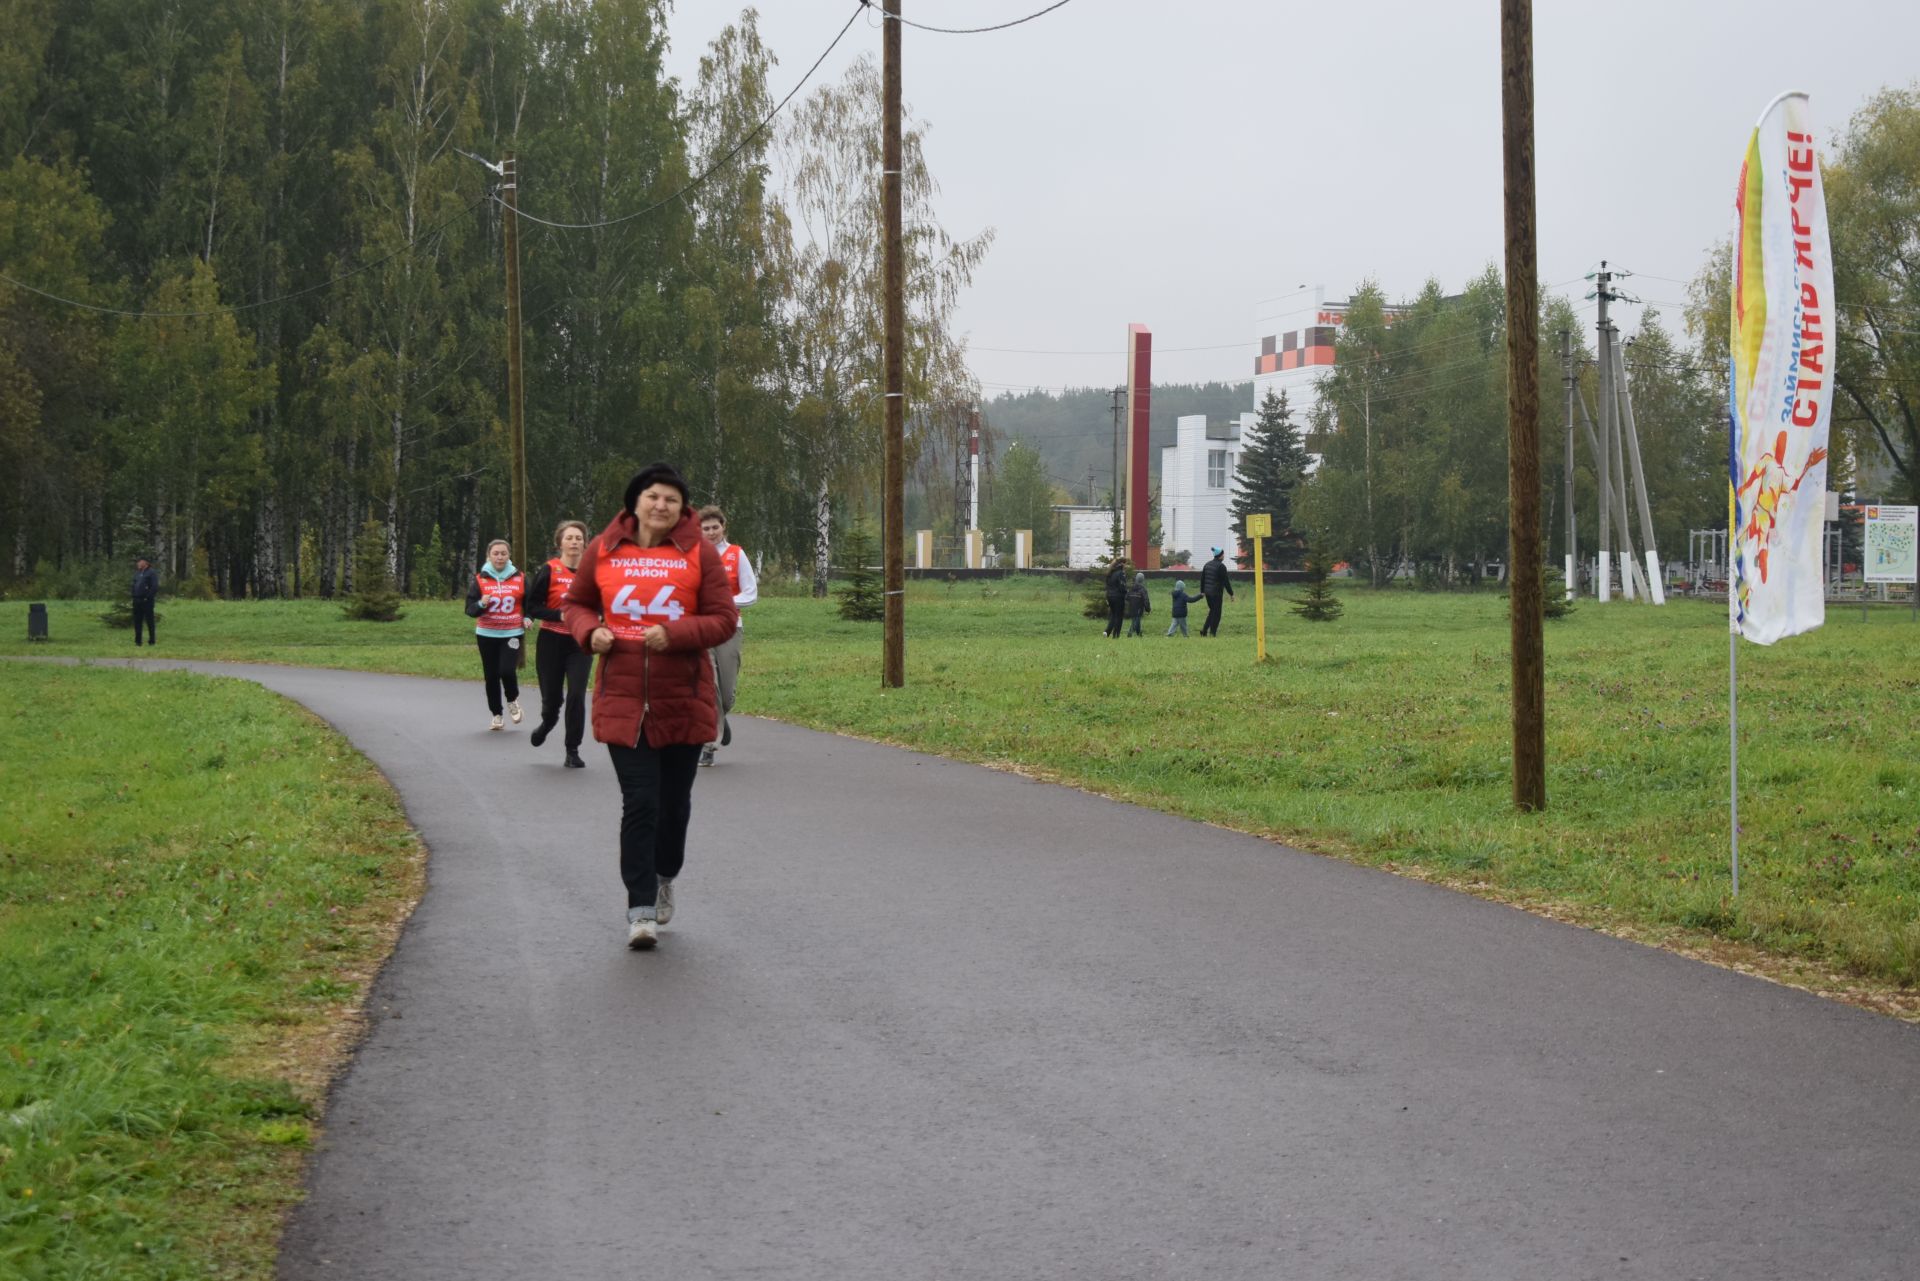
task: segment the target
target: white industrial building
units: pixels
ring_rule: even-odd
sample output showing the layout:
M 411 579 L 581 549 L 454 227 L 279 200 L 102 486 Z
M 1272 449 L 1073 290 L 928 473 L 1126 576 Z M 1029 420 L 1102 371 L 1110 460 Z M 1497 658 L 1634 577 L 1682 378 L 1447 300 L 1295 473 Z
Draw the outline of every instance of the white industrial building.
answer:
M 1162 549 L 1189 552 L 1195 565 L 1209 558 L 1212 546 L 1228 550 L 1230 559 L 1237 555 L 1238 545 L 1231 530 L 1229 508 L 1242 438 L 1252 427 L 1255 415 L 1246 412 L 1227 422 L 1209 423 L 1204 415 L 1186 415 L 1176 420 L 1176 442 L 1162 448 L 1160 477 Z
M 1318 382 L 1335 364 L 1335 337 L 1350 305 L 1344 300 L 1329 300 L 1325 286 L 1304 287 L 1256 305 L 1253 410 L 1225 423 L 1207 423 L 1202 415 L 1178 419 L 1176 443 L 1161 449 L 1161 544 L 1164 549 L 1190 551 L 1197 561 L 1205 559 L 1211 546 L 1223 547 L 1234 560 L 1241 550 L 1230 528 L 1228 509 L 1234 495 L 1239 454 L 1256 436 L 1257 409 L 1268 392 L 1285 395 L 1295 429 L 1305 437 L 1311 412 L 1318 403 Z M 1310 452 L 1310 468 L 1319 460 Z

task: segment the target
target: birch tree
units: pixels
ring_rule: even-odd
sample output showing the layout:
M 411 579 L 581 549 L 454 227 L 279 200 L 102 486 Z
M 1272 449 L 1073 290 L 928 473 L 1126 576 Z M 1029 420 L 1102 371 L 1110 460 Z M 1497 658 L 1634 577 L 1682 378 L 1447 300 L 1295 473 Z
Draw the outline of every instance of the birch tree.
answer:
M 796 480 L 812 496 L 813 592 L 825 596 L 831 556 L 832 500 L 837 492 L 855 503 L 875 488 L 882 451 L 884 264 L 880 129 L 883 101 L 880 71 L 869 57 L 850 66 L 840 82 L 815 90 L 792 116 L 780 139 L 786 205 L 795 225 L 787 309 L 788 365 L 796 398 L 790 440 Z M 903 113 L 901 193 L 907 308 L 906 393 L 909 405 L 944 391 L 959 399 L 960 346 L 949 328 L 954 306 L 992 242 L 990 228 L 963 239 L 948 234 L 933 211 L 938 188 L 926 163 L 923 147 L 924 124 Z M 885 537 L 899 539 L 904 531 L 886 530 Z

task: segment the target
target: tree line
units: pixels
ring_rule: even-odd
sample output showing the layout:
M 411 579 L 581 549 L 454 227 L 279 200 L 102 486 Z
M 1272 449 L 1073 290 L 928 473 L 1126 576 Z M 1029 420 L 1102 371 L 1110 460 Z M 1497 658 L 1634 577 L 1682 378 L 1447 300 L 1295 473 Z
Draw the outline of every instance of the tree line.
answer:
M 1454 294 L 1432 280 L 1415 296 L 1393 306 L 1373 283 L 1357 290 L 1336 340 L 1336 360 L 1305 419 L 1266 429 L 1278 405 L 1262 412 L 1263 435 L 1300 442 L 1319 462 L 1260 463 L 1259 436 L 1242 456 L 1250 490 L 1234 509 L 1280 511 L 1291 525 L 1269 545 L 1270 565 L 1299 564 L 1306 544 L 1319 541 L 1376 584 L 1398 574 L 1439 582 L 1476 579 L 1507 554 L 1508 518 L 1504 286 L 1497 269 L 1490 267 Z M 1823 160 L 1840 318 L 1834 328 L 1836 401 L 1828 484 L 1834 491 L 1920 505 L 1920 277 L 1913 265 L 1920 221 L 1920 89 L 1878 92 L 1836 135 Z M 1724 528 L 1727 502 L 1727 352 L 1730 240 L 1712 246 L 1686 292 L 1678 334 L 1657 305 L 1646 308 L 1622 353 L 1643 453 L 1656 542 L 1664 560 L 1683 556 L 1689 530 Z M 1599 409 L 1591 313 L 1567 298 L 1543 292 L 1539 325 L 1543 519 L 1549 565 L 1558 565 L 1566 551 L 1563 472 L 1568 400 L 1560 337 L 1573 349 L 1575 512 L 1583 560 L 1597 551 L 1598 474 L 1578 419 Z
M 506 523 L 511 481 L 506 447 L 504 277 L 498 180 L 479 161 L 517 154 L 529 482 L 529 560 L 559 518 L 604 519 L 636 466 L 660 457 L 681 462 L 702 500 L 726 505 L 736 536 L 772 564 L 812 570 L 822 591 L 834 532 L 873 490 L 880 448 L 878 68 L 864 58 L 775 117 L 774 58 L 748 9 L 710 44 L 691 85 L 664 74 L 667 0 L 22 0 L 0 37 L 0 282 L 0 577 L 78 591 L 114 589 L 131 554 L 150 553 L 170 579 L 227 596 L 333 595 L 350 589 L 362 533 L 377 524 L 388 572 L 410 595 L 450 592 Z M 946 407 L 977 400 L 947 318 L 992 236 L 951 237 L 931 213 L 935 188 L 911 118 L 906 127 L 910 453 L 934 452 L 950 433 Z

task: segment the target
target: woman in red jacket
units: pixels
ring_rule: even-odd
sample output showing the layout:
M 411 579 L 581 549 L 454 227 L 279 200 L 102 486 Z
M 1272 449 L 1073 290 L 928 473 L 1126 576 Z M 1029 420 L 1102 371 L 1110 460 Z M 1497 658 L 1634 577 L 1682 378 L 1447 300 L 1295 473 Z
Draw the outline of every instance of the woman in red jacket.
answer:
M 717 551 L 701 534 L 684 477 L 670 464 L 656 463 L 642 470 L 628 484 L 622 510 L 587 547 L 565 599 L 564 621 L 580 647 L 601 656 L 590 714 L 595 739 L 606 744 L 622 791 L 621 874 L 627 891 L 628 946 L 650 949 L 673 912 L 673 881 L 682 868 L 700 747 L 718 734 L 714 671 L 704 652 L 731 636 L 739 621 L 727 575 Z

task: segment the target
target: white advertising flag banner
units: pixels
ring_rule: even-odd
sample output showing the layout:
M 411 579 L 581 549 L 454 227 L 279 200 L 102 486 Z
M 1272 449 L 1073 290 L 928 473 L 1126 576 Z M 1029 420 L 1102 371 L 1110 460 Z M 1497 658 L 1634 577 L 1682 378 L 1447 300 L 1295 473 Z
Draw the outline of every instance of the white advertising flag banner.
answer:
M 1814 129 L 1805 94 L 1791 93 L 1777 98 L 1762 115 L 1749 143 L 1737 193 L 1730 332 L 1730 629 L 1761 645 L 1816 627 L 1824 621 L 1822 526 L 1833 383 L 1835 310 L 1828 226 Z

